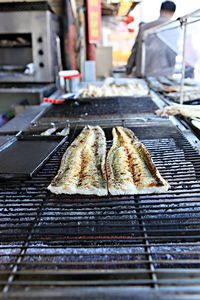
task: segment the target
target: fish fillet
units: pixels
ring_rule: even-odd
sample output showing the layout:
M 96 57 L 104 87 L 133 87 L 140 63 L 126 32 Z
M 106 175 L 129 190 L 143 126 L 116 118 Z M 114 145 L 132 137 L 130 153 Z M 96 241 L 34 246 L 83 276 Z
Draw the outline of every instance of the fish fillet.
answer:
M 94 127 L 90 126 L 86 126 L 79 135 L 68 148 L 63 156 L 59 170 L 57 174 L 48 187 L 51 192 L 57 194 L 81 194 L 90 195 L 92 194 L 96 195 L 101 196 L 107 195 L 108 191 L 107 189 L 106 174 L 105 166 L 106 146 L 106 142 L 105 135 L 102 129 L 98 126 Z
M 150 155 L 145 146 L 141 143 L 139 141 L 132 131 L 126 128 L 118 127 L 113 129 L 113 143 L 108 153 L 106 163 L 107 176 L 108 184 L 108 188 L 109 192 L 113 195 L 136 194 L 145 194 L 166 192 L 169 187 L 168 183 L 164 180 L 155 166 Z

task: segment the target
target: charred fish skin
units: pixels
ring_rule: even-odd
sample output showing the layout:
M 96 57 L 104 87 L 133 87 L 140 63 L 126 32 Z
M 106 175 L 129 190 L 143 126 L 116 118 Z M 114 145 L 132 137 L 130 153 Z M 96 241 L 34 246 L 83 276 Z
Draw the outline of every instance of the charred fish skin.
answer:
M 132 134 L 128 128 L 129 136 L 129 137 L 133 139 L 132 142 L 131 140 L 127 140 L 128 144 L 131 145 L 131 142 L 135 150 L 135 154 L 137 155 L 137 162 L 140 166 L 141 175 L 140 177 L 140 181 L 138 185 L 138 194 L 145 193 L 160 193 L 165 192 L 169 189 L 169 185 L 162 177 L 156 167 L 152 159 L 150 154 L 146 148 L 144 144 L 143 144 L 137 139 L 135 135 L 132 135 Z M 123 131 L 127 133 L 127 129 L 120 128 L 118 129 L 122 132 Z
M 98 126 L 95 127 L 91 126 L 86 126 L 80 134 L 68 148 L 63 156 L 59 170 L 57 174 L 48 187 L 51 192 L 57 194 L 78 194 L 93 195 L 103 196 L 108 194 L 107 187 L 107 181 L 105 169 L 106 141 L 104 131 Z
M 138 152 L 140 155 L 144 163 L 146 169 L 148 169 L 152 180 L 145 185 L 146 184 L 141 185 L 138 192 L 140 194 L 147 193 L 165 193 L 170 187 L 170 186 L 167 182 L 161 175 L 157 168 L 156 167 L 150 154 L 144 145 L 145 144 L 140 143 L 138 146 Z
M 107 195 L 108 191 L 107 190 L 107 178 L 105 178 L 105 164 L 106 142 L 105 135 L 103 131 L 100 127 L 97 126 L 92 128 L 94 136 L 93 140 L 92 140 L 91 144 L 87 144 L 83 151 L 83 157 L 82 161 L 83 165 L 82 167 L 82 171 L 80 175 L 80 181 L 78 187 L 78 192 L 82 194 L 95 194 L 99 196 Z
M 79 179 L 79 174 L 81 170 L 81 154 L 83 149 L 88 141 L 90 130 L 88 127 L 85 127 L 80 134 L 72 143 L 67 149 L 62 158 L 61 162 L 60 167 L 57 174 L 53 180 L 52 181 L 48 188 L 51 192 L 58 194 L 64 193 L 75 194 L 77 193 L 77 186 Z
M 130 129 L 121 127 L 117 127 L 116 129 L 113 129 L 113 143 L 108 153 L 106 167 L 107 167 L 108 187 L 110 193 L 114 195 L 115 194 L 141 194 L 160 193 L 165 192 L 169 189 L 169 184 L 163 179 L 156 167 L 148 151 L 145 146 L 141 143 L 135 135 Z
M 114 195 L 135 194 L 136 192 L 136 187 L 133 181 L 132 173 L 131 173 L 128 160 L 125 149 L 124 148 L 119 137 L 117 129 L 113 128 L 112 132 L 113 136 L 113 143 L 108 153 L 107 157 L 106 164 L 108 183 L 108 189 L 111 194 Z
M 59 170 L 57 174 L 48 187 L 51 192 L 57 194 L 76 194 L 91 195 L 106 196 L 109 190 L 111 195 L 129 195 L 167 192 L 169 187 L 168 183 L 163 179 L 156 167 L 146 147 L 140 142 L 136 136 L 129 128 L 117 127 L 112 129 L 113 138 L 113 142 L 106 158 L 106 140 L 104 132 L 99 126 L 86 126 L 74 141 L 68 148 L 63 156 Z

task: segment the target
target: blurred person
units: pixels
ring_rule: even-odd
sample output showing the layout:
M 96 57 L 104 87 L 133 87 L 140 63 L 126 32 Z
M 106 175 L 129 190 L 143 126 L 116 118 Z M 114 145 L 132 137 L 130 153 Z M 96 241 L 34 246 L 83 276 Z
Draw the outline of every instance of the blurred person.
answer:
M 154 34 L 149 35 L 145 40 L 146 51 L 145 60 L 145 72 L 146 73 L 142 74 L 142 59 L 144 59 L 142 56 L 142 41 L 145 31 L 151 29 L 167 22 L 172 18 L 176 10 L 176 6 L 174 2 L 170 1 L 166 1 L 161 4 L 160 15 L 158 19 L 152 22 L 146 23 L 140 23 L 139 27 L 139 31 L 134 45 L 133 46 L 127 63 L 126 70 L 127 75 L 132 74 L 132 69 L 137 77 L 148 76 L 159 76 L 172 75 L 176 60 L 176 53 L 163 41 L 159 37 Z

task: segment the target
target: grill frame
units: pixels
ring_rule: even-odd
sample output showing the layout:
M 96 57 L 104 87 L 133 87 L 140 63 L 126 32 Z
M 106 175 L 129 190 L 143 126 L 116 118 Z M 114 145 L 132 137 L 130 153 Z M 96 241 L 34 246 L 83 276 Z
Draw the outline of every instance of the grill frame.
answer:
M 178 219 L 184 220 L 187 213 L 192 213 L 200 199 L 200 183 L 195 185 L 194 172 L 199 181 L 200 172 L 199 165 L 200 157 L 178 130 L 167 122 L 162 124 L 147 123 L 136 125 L 127 120 L 121 121 L 122 125 L 138 129 L 142 136 L 151 138 L 144 141 L 153 158 L 159 150 L 155 150 L 155 144 L 169 160 L 173 151 L 166 153 L 167 146 L 157 140 L 168 140 L 169 144 L 174 145 L 167 139 L 172 138 L 178 151 L 175 158 L 176 163 L 183 168 L 181 177 L 185 188 L 181 190 L 176 182 L 177 190 L 170 190 L 167 194 L 129 197 L 124 196 L 105 198 L 79 196 L 65 197 L 64 204 L 56 196 L 57 206 L 53 196 L 46 192 L 45 188 L 56 173 L 60 159 L 64 151 L 64 146 L 55 153 L 38 174 L 33 177 L 32 181 L 20 182 L 11 182 L 5 191 L 2 182 L 0 186 L 0 208 L 4 205 L 11 210 L 21 206 L 20 216 L 13 212 L 14 219 L 20 221 L 24 224 L 23 213 L 29 213 L 29 219 L 24 223 L 28 224 L 21 241 L 18 236 L 15 244 L 13 240 L 15 232 L 11 234 L 11 241 L 7 240 L 7 249 L 11 254 L 0 255 L 1 260 L 3 256 L 12 259 L 3 265 L 11 267 L 0 272 L 4 277 L 4 283 L 0 282 L 2 295 L 12 296 L 16 295 L 37 297 L 38 293 L 51 297 L 67 292 L 68 296 L 95 295 L 100 288 L 102 294 L 107 293 L 111 296 L 118 292 L 122 294 L 122 288 L 126 297 L 140 293 L 141 297 L 148 294 L 149 299 L 156 295 L 164 296 L 166 289 L 177 295 L 181 291 L 186 295 L 192 289 L 192 293 L 199 293 L 199 266 L 198 258 L 200 246 L 198 231 L 194 227 L 200 225 L 197 221 L 181 223 L 178 229 L 171 229 L 172 235 L 160 237 L 174 224 L 167 224 L 174 212 L 163 212 L 163 203 L 171 210 L 175 209 L 181 213 L 181 218 L 174 218 L 175 226 Z M 59 226 L 59 217 L 57 221 L 58 227 L 66 223 L 65 228 L 71 224 L 71 228 L 80 229 L 75 234 L 65 235 L 65 241 L 61 243 L 64 234 L 52 234 L 50 240 L 38 238 L 51 223 L 51 218 L 55 219 L 56 206 L 58 211 L 66 221 Z M 95 211 L 94 220 L 100 229 L 107 226 L 103 236 L 99 234 L 93 237 L 91 232 L 86 235 L 80 232 L 81 225 L 74 223 L 69 214 L 81 213 L 83 223 L 88 219 L 90 224 L 94 222 L 87 216 L 90 211 Z M 184 254 L 190 258 L 174 259 L 169 258 L 177 255 L 175 248 L 186 249 L 193 247 L 194 251 L 189 250 Z M 60 258 L 72 257 L 77 259 L 78 255 L 82 257 L 91 257 L 91 262 L 86 261 L 64 261 Z M 184 234 L 177 236 L 186 225 L 195 226 L 189 230 L 194 234 L 190 237 Z M 187 182 L 188 176 L 183 176 L 192 161 L 193 167 L 191 174 L 191 182 Z M 69 138 L 69 143 L 73 140 L 80 129 L 80 124 L 76 125 Z M 159 226 L 159 230 L 154 228 L 156 216 L 165 222 Z M 125 230 L 119 231 L 111 236 L 122 223 Z M 6 240 L 2 240 L 1 233 L 0 252 L 4 247 Z M 181 268 L 183 264 L 197 266 L 196 268 Z M 50 257 L 50 261 L 37 261 L 38 257 L 44 259 Z M 40 264 L 51 268 L 46 270 L 39 268 Z M 18 229 L 11 219 L 11 229 Z M 106 218 L 111 218 L 111 227 L 109 227 Z M 96 266 L 96 269 L 84 269 L 89 266 Z M 57 269 L 54 269 L 56 258 L 58 258 Z M 119 213 L 112 214 L 114 206 Z M 100 214 L 103 206 L 105 217 Z M 23 261 L 27 257 L 31 258 L 30 262 Z M 161 162 L 157 159 L 162 174 Z M 178 162 L 184 157 L 186 160 L 182 163 Z M 161 264 L 162 268 L 157 268 L 156 263 Z M 164 171 L 166 180 L 169 172 Z M 21 251 L 16 254 L 10 250 L 17 251 L 17 249 Z M 198 215 L 200 208 L 193 213 Z M 152 133 L 154 138 L 148 134 L 154 129 Z M 104 260 L 110 256 L 112 260 Z M 43 221 L 43 228 L 39 225 Z M 52 244 L 52 237 L 56 238 Z M 69 253 L 62 253 L 63 249 Z M 100 260 L 95 262 L 96 256 Z M 50 220 L 44 220 L 50 216 Z M 39 235 L 36 234 L 39 227 Z M 90 242 L 95 240 L 95 244 Z M 176 263 L 177 267 L 172 266 Z M 130 258 L 130 252 L 133 258 Z M 152 224 L 148 223 L 153 220 Z

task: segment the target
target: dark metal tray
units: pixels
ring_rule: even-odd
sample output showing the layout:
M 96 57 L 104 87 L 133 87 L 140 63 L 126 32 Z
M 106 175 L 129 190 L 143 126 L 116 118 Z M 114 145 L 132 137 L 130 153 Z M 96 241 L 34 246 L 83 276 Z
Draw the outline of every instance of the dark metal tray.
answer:
M 130 114 L 136 114 L 153 113 L 158 107 L 153 101 L 151 97 L 147 96 L 143 97 L 120 96 L 116 97 L 85 98 L 77 98 L 76 101 L 68 101 L 61 105 L 54 105 L 47 111 L 42 115 L 42 118 L 73 118 L 78 117 L 87 118 L 87 119 L 91 116 L 111 115 Z
M 19 136 L 6 148 L 0 152 L 0 179 L 26 178 L 34 175 L 35 173 L 58 148 L 60 146 L 66 141 L 67 137 L 52 137 L 30 136 Z

